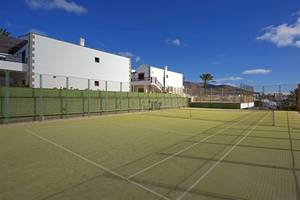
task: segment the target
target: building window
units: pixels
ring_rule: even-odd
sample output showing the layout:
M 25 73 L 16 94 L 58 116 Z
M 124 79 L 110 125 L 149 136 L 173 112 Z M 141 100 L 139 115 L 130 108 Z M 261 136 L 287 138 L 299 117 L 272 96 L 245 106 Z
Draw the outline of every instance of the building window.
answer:
M 22 63 L 26 63 L 26 56 L 25 58 L 26 55 L 25 50 L 21 52 L 23 53 L 21 54 L 22 56 Z
M 100 63 L 100 58 L 99 57 L 95 57 L 95 61 L 96 63 Z
M 99 81 L 94 81 L 94 86 L 98 86 L 97 87 L 99 86 Z
M 143 73 L 139 73 L 138 76 L 138 80 L 144 80 L 145 78 L 145 74 Z

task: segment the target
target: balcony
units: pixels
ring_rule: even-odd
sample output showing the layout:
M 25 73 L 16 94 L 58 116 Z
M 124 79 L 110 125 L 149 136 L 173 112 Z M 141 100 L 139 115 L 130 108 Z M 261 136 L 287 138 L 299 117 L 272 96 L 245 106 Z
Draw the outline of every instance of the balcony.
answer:
M 28 70 L 28 66 L 26 62 L 26 59 L 19 56 L 15 56 L 10 54 L 0 53 L 0 70 L 18 71 L 23 72 L 27 72 Z

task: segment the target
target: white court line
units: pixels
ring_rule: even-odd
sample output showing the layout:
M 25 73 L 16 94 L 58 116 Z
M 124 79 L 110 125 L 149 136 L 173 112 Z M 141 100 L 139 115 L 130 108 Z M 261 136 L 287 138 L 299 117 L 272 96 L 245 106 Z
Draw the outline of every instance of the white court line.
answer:
M 171 199 L 153 190 L 148 188 L 141 184 L 131 180 L 109 169 L 100 164 L 93 161 L 63 146 L 52 141 L 41 136 L 30 130 L 26 129 L 25 130 L 26 132 L 40 139 L 57 147 L 79 158 L 109 173 L 124 180 L 141 188 L 163 199 L 167 200 L 171 200 Z
M 214 134 L 208 136 L 199 141 L 194 143 L 179 151 L 157 162 L 137 172 L 133 174 L 128 177 L 129 179 L 134 177 L 156 166 L 178 155 L 186 151 L 199 144 L 216 135 L 223 132 L 224 131 L 239 123 L 243 121 L 249 117 L 247 117 L 243 119 L 238 121 L 223 129 L 221 129 Z
M 256 123 L 256 125 L 251 128 L 243 138 L 242 138 L 233 146 L 212 166 L 192 185 L 183 193 L 175 200 L 180 200 L 188 193 L 202 180 L 211 172 L 229 155 L 236 147 L 238 145 L 254 131 L 259 125 L 269 114 L 269 113 L 260 120 Z

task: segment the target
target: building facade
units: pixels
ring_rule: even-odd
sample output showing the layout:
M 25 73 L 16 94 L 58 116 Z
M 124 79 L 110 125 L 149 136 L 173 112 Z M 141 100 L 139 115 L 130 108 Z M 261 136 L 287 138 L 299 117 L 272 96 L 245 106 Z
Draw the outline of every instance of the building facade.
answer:
M 2 58 L 0 62 L 0 70 L 11 70 L 11 76 L 17 72 L 25 75 L 21 82 L 33 88 L 56 88 L 83 89 L 114 91 L 122 91 L 126 92 L 130 91 L 131 69 L 131 62 L 130 58 L 117 55 L 86 47 L 81 37 L 80 44 L 75 44 L 55 39 L 34 33 L 30 33 L 17 39 L 23 42 L 23 46 L 13 52 L 13 51 L 2 53 Z M 18 67 L 11 68 L 15 65 L 18 65 Z M 14 60 L 8 57 L 17 58 Z
M 168 70 L 168 67 L 162 68 L 155 67 L 150 65 L 148 65 L 142 64 L 144 65 L 140 65 L 137 69 L 132 72 L 132 81 L 131 83 L 132 91 L 137 92 L 161 92 L 177 94 L 183 94 L 183 74 L 171 71 Z

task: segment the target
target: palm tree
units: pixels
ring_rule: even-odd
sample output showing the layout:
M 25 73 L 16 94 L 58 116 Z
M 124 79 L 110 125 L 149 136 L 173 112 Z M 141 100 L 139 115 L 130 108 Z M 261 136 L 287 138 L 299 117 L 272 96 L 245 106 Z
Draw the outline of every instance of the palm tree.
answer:
M 208 82 L 212 80 L 213 80 L 214 76 L 209 73 L 204 73 L 200 75 L 200 79 L 202 80 L 204 84 L 204 88 L 206 89 L 208 85 Z
M 5 29 L 4 28 L 0 28 L 0 37 L 5 36 L 6 36 L 6 37 L 10 35 L 12 33 L 9 32 Z
M 209 81 L 213 80 L 214 77 L 209 73 L 204 73 L 200 75 L 200 79 L 203 81 L 204 85 L 204 95 L 206 95 L 206 92 L 208 84 Z

